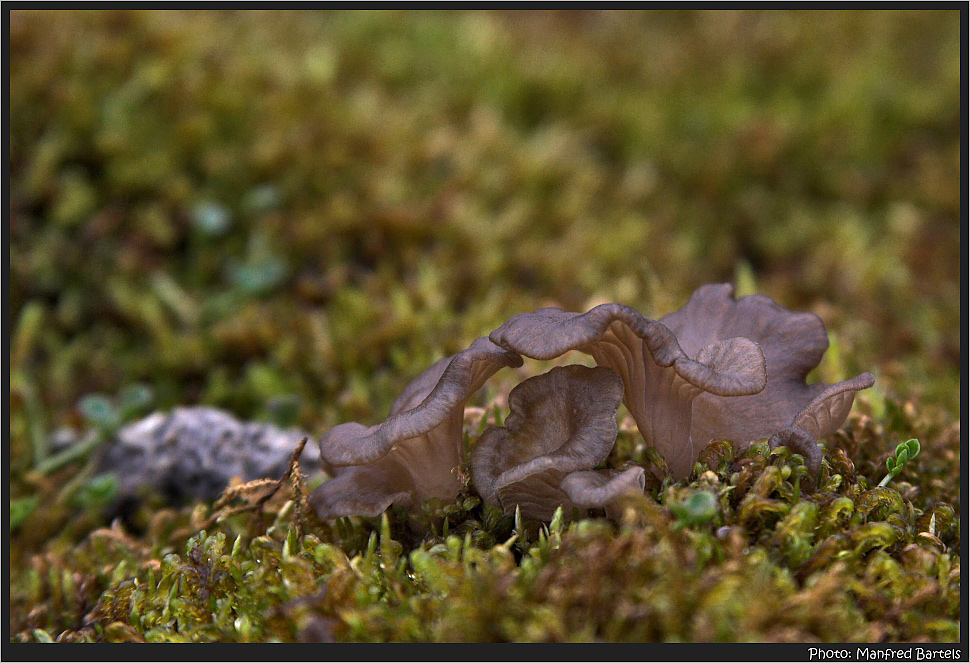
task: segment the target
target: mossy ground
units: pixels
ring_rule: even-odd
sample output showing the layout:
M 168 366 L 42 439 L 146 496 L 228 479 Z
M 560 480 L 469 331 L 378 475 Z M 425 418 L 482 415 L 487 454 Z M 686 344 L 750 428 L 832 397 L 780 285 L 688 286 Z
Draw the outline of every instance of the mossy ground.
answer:
M 324 641 L 952 641 L 960 638 L 960 387 L 961 17 L 959 12 L 582 13 L 376 12 L 10 12 L 10 641 Z M 398 390 L 434 359 L 460 350 L 513 314 L 552 304 L 574 311 L 611 299 L 655 317 L 678 308 L 697 285 L 720 280 L 772 296 L 787 308 L 814 311 L 825 320 L 833 345 L 812 378 L 832 382 L 870 369 L 878 384 L 861 395 L 843 432 L 828 438 L 819 491 L 805 495 L 801 458 L 757 444 L 740 455 L 715 442 L 687 482 L 653 482 L 644 498 L 629 501 L 623 521 L 518 522 L 483 505 L 470 487 L 452 504 L 426 504 L 423 513 L 321 523 L 303 507 L 299 485 L 291 480 L 261 508 L 218 519 L 212 503 L 166 507 L 153 498 L 113 526 L 102 513 L 112 487 L 93 475 L 89 455 L 58 450 L 53 431 L 111 426 L 109 393 L 125 404 L 130 384 L 146 384 L 157 408 L 205 402 L 245 418 L 284 420 L 318 433 L 343 420 L 380 421 Z M 916 436 L 923 449 L 885 488 L 877 487 L 895 445 Z M 499 373 L 471 405 L 488 409 L 536 365 Z M 652 460 L 635 430 L 626 426 L 607 464 Z

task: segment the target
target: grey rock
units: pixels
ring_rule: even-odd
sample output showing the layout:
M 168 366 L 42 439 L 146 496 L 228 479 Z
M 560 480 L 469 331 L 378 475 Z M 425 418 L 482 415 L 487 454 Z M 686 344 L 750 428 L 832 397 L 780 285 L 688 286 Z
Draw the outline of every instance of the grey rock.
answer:
M 217 408 L 199 407 L 177 407 L 168 413 L 156 412 L 119 430 L 102 452 L 98 469 L 116 476 L 120 499 L 133 498 L 156 491 L 174 503 L 192 500 L 212 501 L 218 497 L 234 476 L 246 481 L 262 478 L 280 478 L 286 470 L 291 455 L 306 433 L 295 429 L 283 430 L 267 423 L 244 422 Z M 309 476 L 320 470 L 320 450 L 312 441 L 305 447 L 300 459 L 302 472 Z

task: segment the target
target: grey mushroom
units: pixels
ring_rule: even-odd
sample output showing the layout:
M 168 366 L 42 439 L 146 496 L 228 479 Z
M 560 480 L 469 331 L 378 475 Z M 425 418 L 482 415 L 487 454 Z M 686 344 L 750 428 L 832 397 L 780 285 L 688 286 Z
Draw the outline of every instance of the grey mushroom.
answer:
M 510 412 L 503 427 L 492 427 L 483 432 L 471 454 L 472 481 L 484 500 L 510 513 L 518 507 L 524 516 L 549 520 L 560 505 L 568 518 L 575 506 L 585 513 L 587 508 L 611 508 L 618 497 L 629 492 L 644 492 L 644 471 L 637 466 L 623 471 L 606 470 L 594 471 L 594 467 L 605 459 L 614 445 L 617 433 L 616 412 L 623 394 L 623 383 L 614 371 L 603 367 L 591 368 L 572 364 L 523 381 L 510 392 L 508 401 Z
M 711 439 L 728 439 L 739 449 L 758 439 L 769 438 L 791 427 L 805 434 L 773 437 L 774 444 L 798 438 L 799 454 L 807 451 L 805 436 L 814 441 L 838 429 L 845 420 L 856 392 L 875 383 L 869 372 L 836 384 L 806 384 L 805 377 L 819 362 L 829 343 L 821 320 L 813 314 L 789 312 L 765 296 L 750 296 L 735 300 L 730 284 L 701 286 L 682 309 L 655 321 L 646 318 L 630 307 L 606 303 L 581 314 L 546 308 L 513 317 L 488 337 L 499 346 L 534 359 L 551 359 L 573 349 L 591 354 L 599 365 L 613 369 L 624 380 L 624 401 L 646 442 L 659 450 L 675 479 L 687 477 L 700 451 Z M 808 451 L 809 465 L 817 472 L 820 454 Z
M 800 430 L 815 441 L 836 431 L 845 421 L 857 392 L 874 384 L 874 377 L 868 371 L 848 380 L 832 384 L 806 384 L 806 375 L 819 364 L 829 344 L 823 321 L 814 314 L 788 311 L 766 296 L 752 295 L 735 300 L 730 284 L 704 286 L 695 291 L 687 304 L 678 311 L 661 318 L 660 322 L 672 330 L 687 353 L 727 336 L 742 336 L 757 342 L 764 352 L 768 374 L 767 385 L 762 392 L 727 402 L 704 394 L 694 404 L 695 425 L 692 432 L 702 444 L 714 438 L 730 439 L 737 446 L 754 440 L 767 438 L 789 427 Z
M 571 350 L 579 350 L 592 355 L 598 364 L 612 369 L 620 376 L 625 386 L 623 400 L 647 443 L 657 448 L 675 477 L 682 478 L 688 474 L 701 447 L 695 449 L 691 434 L 693 401 L 701 394 L 709 393 L 722 397 L 741 396 L 760 392 L 766 384 L 765 358 L 757 344 L 745 338 L 733 338 L 716 342 L 703 348 L 692 359 L 680 346 L 674 334 L 661 323 L 645 318 L 632 308 L 615 304 L 602 304 L 581 315 L 548 308 L 515 316 L 489 336 L 496 344 L 531 358 L 551 359 Z
M 348 515 L 377 516 L 392 504 L 413 508 L 423 499 L 434 498 L 449 500 L 456 497 L 462 486 L 459 473 L 464 407 L 468 399 L 500 368 L 521 366 L 522 358 L 495 345 L 485 338 L 479 338 L 467 349 L 451 357 L 438 361 L 412 381 L 392 405 L 388 418 L 380 424 L 369 427 L 354 422 L 337 425 L 319 439 L 321 459 L 332 468 L 333 476 L 312 493 L 310 499 L 321 519 L 330 519 Z

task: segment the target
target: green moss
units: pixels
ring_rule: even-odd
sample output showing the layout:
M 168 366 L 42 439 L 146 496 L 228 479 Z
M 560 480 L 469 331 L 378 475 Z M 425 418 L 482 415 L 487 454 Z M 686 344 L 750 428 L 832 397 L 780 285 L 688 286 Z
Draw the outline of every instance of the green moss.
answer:
M 10 500 L 10 629 L 12 641 L 572 640 L 949 641 L 960 637 L 960 24 L 958 12 L 525 13 L 451 12 L 190 13 L 13 11 L 10 18 Z M 812 378 L 829 382 L 870 369 L 878 385 L 861 395 L 844 430 L 828 438 L 817 492 L 806 494 L 802 457 L 756 443 L 739 455 L 721 441 L 705 448 L 690 480 L 675 484 L 649 473 L 646 497 L 631 501 L 621 524 L 592 519 L 544 524 L 502 515 L 467 488 L 455 502 L 424 504 L 419 512 L 320 523 L 302 508 L 295 483 L 263 508 L 215 519 L 211 504 L 168 507 L 152 495 L 110 529 L 101 508 L 111 489 L 92 474 L 91 453 L 110 429 L 145 408 L 204 403 L 318 432 L 345 420 L 379 421 L 403 386 L 435 359 L 455 352 L 514 314 L 552 304 L 576 311 L 612 299 L 656 317 L 679 307 L 696 285 L 717 280 L 769 295 L 788 308 L 816 312 L 829 328 L 831 348 Z M 624 425 L 606 465 L 664 465 L 631 426 Z M 498 375 L 470 406 L 491 411 L 534 364 Z M 922 448 L 881 488 L 894 448 L 915 437 Z M 81 431 L 74 447 L 60 448 L 54 433 L 65 426 Z M 469 447 L 482 430 L 477 424 L 466 430 Z

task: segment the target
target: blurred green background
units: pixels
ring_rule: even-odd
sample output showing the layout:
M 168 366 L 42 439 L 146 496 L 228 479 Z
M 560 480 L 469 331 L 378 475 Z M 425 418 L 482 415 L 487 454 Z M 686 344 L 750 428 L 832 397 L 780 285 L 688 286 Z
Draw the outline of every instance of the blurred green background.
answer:
M 10 12 L 10 497 L 31 500 L 76 474 L 37 471 L 55 450 L 54 430 L 81 427 L 120 398 L 160 408 L 205 402 L 243 417 L 294 423 L 316 433 L 344 420 L 379 421 L 400 389 L 435 358 L 455 353 L 514 314 L 550 304 L 577 311 L 611 299 L 657 317 L 681 306 L 695 287 L 708 282 L 733 281 L 741 294 L 764 292 L 788 308 L 816 312 L 826 321 L 834 346 L 816 375 L 831 382 L 870 369 L 879 383 L 862 401 L 878 412 L 885 394 L 938 409 L 949 422 L 960 417 L 961 16 L 958 11 L 859 12 L 446 12 L 20 11 Z
M 79 423 L 75 404 L 85 393 L 113 393 L 135 381 L 152 386 L 158 407 L 204 402 L 259 418 L 273 398 L 299 399 L 299 423 L 317 432 L 347 418 L 379 418 L 400 387 L 434 358 L 455 352 L 513 314 L 551 303 L 576 311 L 602 300 L 620 301 L 655 317 L 679 307 L 698 284 L 726 280 L 771 296 L 787 307 L 819 312 L 841 345 L 844 371 L 875 370 L 884 388 L 924 395 L 959 415 L 960 115 L 960 18 L 958 12 L 13 12 L 10 17 L 10 257 L 12 472 L 27 462 L 21 417 L 24 390 L 35 391 L 46 428 Z

